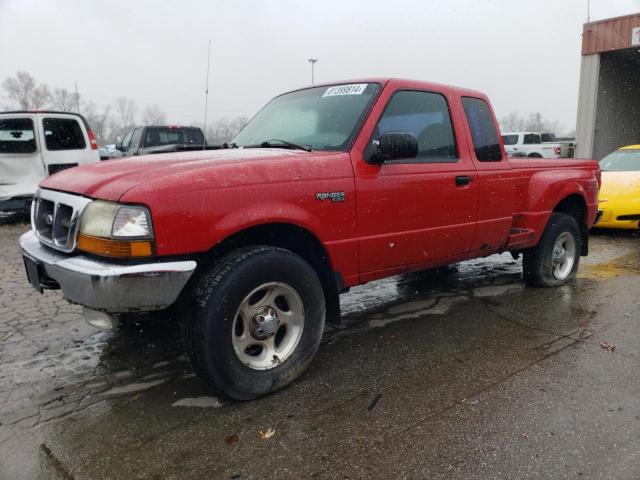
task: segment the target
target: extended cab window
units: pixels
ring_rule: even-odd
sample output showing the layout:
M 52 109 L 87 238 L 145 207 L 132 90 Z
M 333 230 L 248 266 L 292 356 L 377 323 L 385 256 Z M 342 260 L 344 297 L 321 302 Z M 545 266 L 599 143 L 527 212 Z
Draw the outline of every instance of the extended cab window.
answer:
M 518 135 L 503 135 L 502 138 L 505 146 L 506 145 L 516 145 L 518 142 Z
M 377 125 L 377 136 L 390 132 L 410 132 L 416 136 L 418 143 L 418 161 L 427 162 L 457 162 L 457 156 L 456 146 L 448 106 L 444 96 L 438 93 L 415 91 L 399 91 L 393 95 Z
M 503 158 L 497 129 L 488 105 L 484 100 L 470 97 L 463 97 L 462 101 L 468 124 L 470 128 L 476 157 L 480 161 L 499 161 Z
M 43 118 L 43 124 L 46 148 L 51 151 L 64 150 L 84 149 L 86 145 L 82 130 L 78 122 L 73 119 L 51 118 Z
M 524 137 L 524 144 L 539 144 L 541 143 L 540 136 L 536 134 L 525 134 Z
M 32 153 L 36 151 L 36 146 L 33 123 L 31 119 L 27 118 L 0 119 L 0 154 L 17 154 Z

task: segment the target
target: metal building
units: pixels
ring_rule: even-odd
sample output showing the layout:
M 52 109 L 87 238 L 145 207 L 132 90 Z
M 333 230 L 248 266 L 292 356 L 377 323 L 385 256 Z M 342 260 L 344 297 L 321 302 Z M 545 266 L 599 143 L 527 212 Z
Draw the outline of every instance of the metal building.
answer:
M 600 159 L 615 149 L 625 145 L 640 143 L 640 13 L 585 24 L 583 29 L 582 54 L 576 134 L 576 157 Z

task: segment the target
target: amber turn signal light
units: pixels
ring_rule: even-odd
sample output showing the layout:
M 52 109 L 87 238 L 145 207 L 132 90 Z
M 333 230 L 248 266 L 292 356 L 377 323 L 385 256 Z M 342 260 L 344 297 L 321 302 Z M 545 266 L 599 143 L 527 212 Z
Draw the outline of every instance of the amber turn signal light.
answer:
M 120 258 L 148 257 L 153 255 L 152 241 L 144 240 L 114 240 L 80 234 L 77 241 L 77 248 L 83 251 L 102 256 Z

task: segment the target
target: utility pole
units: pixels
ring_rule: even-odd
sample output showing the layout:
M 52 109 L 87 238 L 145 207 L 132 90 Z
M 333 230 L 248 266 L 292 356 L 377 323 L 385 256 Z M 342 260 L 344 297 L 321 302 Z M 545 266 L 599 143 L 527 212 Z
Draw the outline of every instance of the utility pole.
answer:
M 590 22 L 590 0 L 587 0 L 587 22 Z
M 314 70 L 315 64 L 318 60 L 319 59 L 311 58 L 307 60 L 311 65 L 311 83 L 313 86 L 315 79 L 314 74 Z
M 74 82 L 75 90 L 75 97 L 76 103 L 77 113 L 80 113 L 79 98 L 78 92 L 77 81 Z
M 206 143 L 207 112 L 208 106 L 209 79 L 210 61 L 211 42 L 209 39 L 208 46 L 208 52 L 207 69 L 206 80 L 205 99 L 204 122 L 203 134 L 205 141 L 203 144 L 203 150 L 205 149 Z

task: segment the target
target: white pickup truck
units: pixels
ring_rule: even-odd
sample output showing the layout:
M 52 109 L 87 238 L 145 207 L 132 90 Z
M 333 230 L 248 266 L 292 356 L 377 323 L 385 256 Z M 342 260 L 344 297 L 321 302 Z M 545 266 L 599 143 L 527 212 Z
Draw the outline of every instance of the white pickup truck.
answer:
M 508 155 L 523 157 L 544 158 L 563 158 L 570 157 L 572 152 L 571 144 L 567 142 L 547 142 L 543 141 L 543 135 L 533 132 L 507 132 L 502 134 L 505 149 Z
M 27 210 L 41 180 L 50 175 L 68 168 L 100 161 L 97 144 L 93 133 L 83 116 L 75 113 L 47 111 L 12 111 L 0 113 L 0 213 L 22 211 Z

